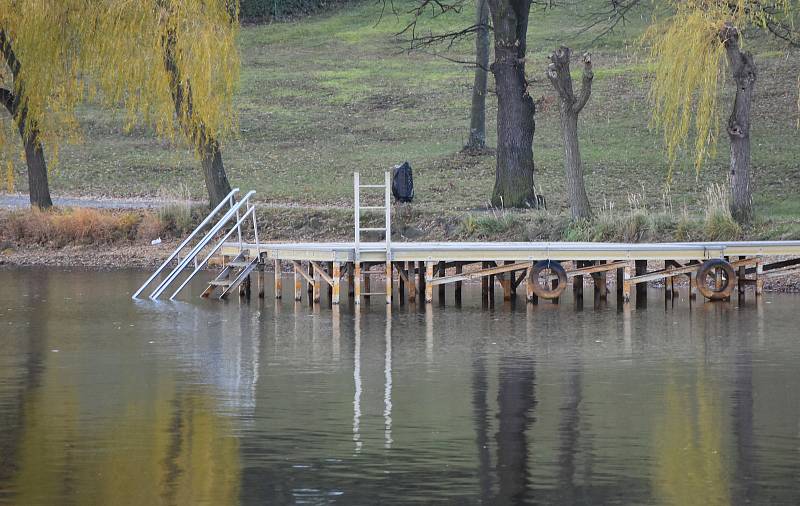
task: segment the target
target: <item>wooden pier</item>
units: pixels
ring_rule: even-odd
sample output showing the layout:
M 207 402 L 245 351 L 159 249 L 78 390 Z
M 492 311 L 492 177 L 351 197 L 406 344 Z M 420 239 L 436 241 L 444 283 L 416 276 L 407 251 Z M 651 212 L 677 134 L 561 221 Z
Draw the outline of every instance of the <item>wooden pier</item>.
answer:
M 294 272 L 294 299 L 302 300 L 304 288 L 313 303 L 319 303 L 324 285 L 334 306 L 340 303 L 343 279 L 356 305 L 377 296 L 392 305 L 393 300 L 432 303 L 435 286 L 441 303 L 446 297 L 446 285 L 453 284 L 455 301 L 460 303 L 463 281 L 480 280 L 484 300 L 493 298 L 496 284 L 502 287 L 504 300 L 511 300 L 524 281 L 526 301 L 535 303 L 541 298 L 557 302 L 571 280 L 575 297 L 583 297 L 584 277 L 592 278 L 595 297 L 604 300 L 608 293 L 607 276 L 614 275 L 618 303 L 625 305 L 631 301 L 631 292 L 635 287 L 637 303 L 646 300 L 646 283 L 664 279 L 665 292 L 671 299 L 676 293 L 674 278 L 687 276 L 690 299 L 698 293 L 710 300 L 729 300 L 735 288 L 742 297 L 749 286 L 760 296 L 765 280 L 800 272 L 800 241 L 756 241 L 661 243 L 485 242 L 393 242 L 391 231 L 391 179 L 388 170 L 382 184 L 361 184 L 358 172 L 354 174 L 354 242 L 277 243 L 260 241 L 252 191 L 237 199 L 239 189 L 233 189 L 133 295 L 134 300 L 150 287 L 149 299 L 157 299 L 169 289 L 173 299 L 214 256 L 221 257 L 223 268 L 203 292 L 203 296 L 224 298 L 237 289 L 241 295 L 249 295 L 252 274 L 260 280 L 259 295 L 264 296 L 264 276 L 270 265 L 274 273 L 275 298 L 282 297 L 282 275 L 285 265 Z M 381 206 L 372 195 L 372 202 L 362 206 L 362 193 L 380 189 Z M 378 211 L 384 223 L 361 226 L 371 218 L 361 214 Z M 362 232 L 382 234 L 381 242 L 364 242 L 361 237 Z M 383 290 L 373 291 L 373 277 L 383 278 Z
M 608 293 L 607 276 L 613 275 L 618 299 L 624 304 L 631 302 L 631 292 L 636 286 L 638 298 L 646 297 L 646 283 L 663 279 L 669 297 L 677 293 L 674 282 L 676 277 L 688 277 L 689 294 L 693 299 L 698 292 L 711 300 L 727 300 L 735 288 L 741 295 L 749 286 L 759 296 L 765 280 L 800 272 L 800 241 L 751 241 L 745 242 L 669 243 L 638 243 L 492 242 L 422 242 L 392 243 L 388 261 L 385 242 L 361 243 L 358 262 L 354 243 L 225 243 L 221 249 L 223 258 L 247 257 L 245 263 L 256 260 L 264 277 L 265 266 L 271 266 L 275 276 L 275 297 L 281 297 L 283 268 L 288 265 L 294 273 L 294 299 L 301 300 L 306 290 L 314 303 L 320 301 L 322 287 L 328 288 L 332 305 L 340 303 L 343 281 L 356 304 L 367 298 L 383 298 L 388 305 L 395 301 L 432 303 L 435 290 L 442 302 L 447 284 L 452 284 L 455 301 L 460 302 L 463 281 L 481 281 L 483 297 L 492 297 L 496 284 L 502 288 L 503 298 L 507 300 L 516 295 L 518 287 L 524 283 L 526 300 L 534 304 L 540 299 L 558 300 L 571 279 L 575 295 L 582 296 L 585 276 L 592 279 L 596 296 L 605 299 Z M 376 275 L 384 280 L 382 292 L 371 292 Z

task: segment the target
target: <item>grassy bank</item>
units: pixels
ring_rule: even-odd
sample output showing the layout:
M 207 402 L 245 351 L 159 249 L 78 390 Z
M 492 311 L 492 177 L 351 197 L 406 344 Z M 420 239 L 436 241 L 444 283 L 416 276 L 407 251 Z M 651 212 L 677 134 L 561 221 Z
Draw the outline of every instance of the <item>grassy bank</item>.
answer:
M 578 34 L 577 11 L 571 8 L 534 12 L 530 26 L 528 69 L 532 95 L 540 102 L 535 140 L 536 184 L 547 199 L 548 211 L 496 214 L 486 210 L 494 178 L 494 157 L 458 154 L 466 139 L 472 70 L 433 55 L 403 52 L 407 44 L 393 35 L 405 25 L 404 17 L 380 16 L 381 5 L 365 1 L 295 22 L 243 28 L 240 39 L 243 59 L 241 88 L 236 100 L 240 111 L 240 135 L 225 145 L 224 156 L 231 183 L 244 189 L 256 189 L 262 202 L 342 208 L 322 212 L 317 210 L 263 211 L 275 215 L 266 223 L 268 239 L 281 239 L 301 231 L 349 237 L 353 170 L 377 177 L 383 169 L 407 159 L 414 165 L 417 198 L 403 225 L 413 238 L 617 239 L 704 239 L 720 235 L 706 224 L 706 189 L 725 182 L 728 158 L 724 136 L 715 156 L 700 174 L 679 166 L 669 186 L 669 207 L 664 206 L 668 169 L 657 132 L 648 129 L 647 69 L 634 44 L 645 23 L 634 21 L 603 40 L 592 43 L 595 33 Z M 185 185 L 195 199 L 205 197 L 197 162 L 186 149 L 163 143 L 144 130 L 123 131 L 121 118 L 87 107 L 82 113 L 84 143 L 62 149 L 59 161 L 50 176 L 53 194 L 120 196 L 153 196 L 163 189 Z M 763 36 L 749 39 L 760 73 L 756 90 L 753 132 L 755 203 L 759 222 L 735 234 L 744 237 L 797 237 L 800 224 L 800 135 L 797 129 L 797 77 L 800 72 L 799 52 L 790 53 Z M 544 75 L 547 53 L 560 43 L 593 52 L 596 75 L 593 95 L 580 120 L 580 137 L 589 194 L 598 218 L 591 223 L 570 223 L 566 218 L 562 148 L 554 93 Z M 472 23 L 471 7 L 461 14 L 428 20 L 421 29 L 444 30 Z M 458 42 L 446 55 L 454 59 L 470 59 L 472 40 Z M 16 190 L 25 191 L 24 165 L 16 160 Z M 492 138 L 496 101 L 490 94 L 487 130 Z

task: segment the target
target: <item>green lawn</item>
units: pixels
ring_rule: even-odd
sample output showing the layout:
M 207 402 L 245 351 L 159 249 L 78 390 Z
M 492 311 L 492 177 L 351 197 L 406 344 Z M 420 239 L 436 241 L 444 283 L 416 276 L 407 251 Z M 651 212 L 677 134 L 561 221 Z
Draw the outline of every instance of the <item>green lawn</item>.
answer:
M 255 189 L 263 202 L 350 206 L 353 170 L 379 177 L 381 170 L 407 159 L 414 165 L 418 213 L 427 214 L 458 213 L 487 206 L 494 178 L 493 156 L 468 157 L 458 153 L 468 134 L 472 70 L 434 55 L 404 52 L 408 44 L 395 36 L 407 19 L 386 13 L 379 23 L 381 4 L 366 1 L 291 23 L 244 27 L 241 33 L 242 66 L 241 85 L 236 101 L 240 112 L 240 135 L 224 144 L 224 159 L 231 183 L 244 189 Z M 581 146 L 590 197 L 596 207 L 627 208 L 630 195 L 635 193 L 648 208 L 662 210 L 668 171 L 658 132 L 648 129 L 647 68 L 636 41 L 645 23 L 633 22 L 595 43 L 593 33 L 578 34 L 577 11 L 568 8 L 533 13 L 529 30 L 528 73 L 534 98 L 545 97 L 538 113 L 534 147 L 537 185 L 546 196 L 550 213 L 558 214 L 566 208 L 558 114 L 554 93 L 544 75 L 547 53 L 561 43 L 577 51 L 592 50 L 596 73 L 594 92 L 580 119 Z M 52 193 L 115 196 L 152 195 L 183 182 L 199 199 L 205 194 L 195 160 L 186 148 L 172 146 L 141 130 L 123 133 L 121 118 L 88 107 L 83 111 L 84 143 L 63 148 L 51 180 Z M 793 230 L 800 219 L 800 139 L 797 102 L 800 60 L 767 38 L 755 36 L 749 42 L 759 69 L 752 136 L 757 213 Z M 678 168 L 672 179 L 669 193 L 674 209 L 700 209 L 707 185 L 726 182 L 727 144 L 723 133 L 716 156 L 698 176 L 692 168 Z M 469 8 L 460 14 L 424 20 L 420 30 L 440 31 L 473 23 L 473 12 Z M 449 58 L 470 59 L 473 41 L 464 39 L 446 53 Z M 490 95 L 487 131 L 493 145 L 495 98 Z M 23 166 L 18 162 L 17 190 L 25 190 Z M 395 3 L 402 13 L 411 4 Z

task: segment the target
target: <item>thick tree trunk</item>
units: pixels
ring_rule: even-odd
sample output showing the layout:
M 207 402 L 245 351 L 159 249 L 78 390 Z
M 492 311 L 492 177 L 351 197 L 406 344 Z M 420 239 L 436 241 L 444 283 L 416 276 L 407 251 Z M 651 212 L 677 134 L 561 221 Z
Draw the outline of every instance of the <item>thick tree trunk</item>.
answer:
M 192 92 L 190 83 L 184 82 L 181 75 L 175 59 L 176 34 L 170 30 L 164 40 L 164 65 L 170 77 L 170 90 L 177 119 L 185 134 L 193 144 L 201 159 L 201 165 L 209 198 L 209 204 L 212 209 L 232 190 L 223 165 L 221 150 L 218 141 L 206 134 L 205 125 L 193 116 L 192 105 Z
M 24 140 L 24 146 L 27 166 L 28 168 L 28 181 L 30 201 L 31 205 L 44 209 L 52 207 L 53 204 L 50 196 L 46 163 L 41 142 L 38 139 L 38 132 L 32 131 Z
M 485 120 L 487 83 L 490 46 L 488 25 L 489 21 L 489 8 L 487 0 L 476 0 L 476 24 L 478 28 L 476 32 L 476 65 L 473 88 L 469 140 L 463 149 L 468 150 L 481 150 L 485 148 L 486 138 Z
M 535 108 L 533 100 L 528 94 L 525 73 L 526 34 L 531 0 L 489 0 L 494 30 L 495 60 L 491 67 L 495 78 L 498 101 L 497 128 L 496 177 L 491 203 L 498 207 L 537 207 L 537 200 L 534 184 L 533 139 L 535 128 L 534 116 Z
M 52 203 L 49 188 L 46 163 L 38 129 L 33 125 L 28 125 L 28 110 L 22 99 L 23 87 L 17 83 L 17 94 L 12 93 L 12 91 L 0 88 L 0 102 L 7 110 L 14 120 L 18 128 L 24 147 L 28 171 L 29 193 L 31 205 L 44 209 L 52 207 Z M 11 46 L 11 42 L 6 36 L 4 31 L 0 29 L 0 52 L 14 79 L 18 80 L 21 69 L 21 64 Z
M 569 65 L 571 52 L 569 48 L 561 47 L 550 55 L 551 62 L 548 66 L 547 75 L 553 86 L 559 95 L 561 127 L 565 151 L 565 159 L 564 163 L 567 187 L 567 192 L 571 215 L 575 219 L 589 218 L 591 214 L 591 209 L 585 188 L 584 179 L 579 148 L 577 129 L 578 116 L 590 97 L 593 74 L 590 54 L 585 54 L 583 58 L 584 65 L 581 94 L 576 98 L 573 88 Z
M 736 87 L 734 106 L 728 121 L 727 130 L 730 142 L 731 156 L 730 166 L 731 198 L 730 206 L 732 215 L 736 221 L 743 224 L 749 222 L 753 217 L 751 174 L 750 128 L 751 120 L 751 108 L 756 76 L 756 69 L 751 53 L 740 51 L 738 29 L 727 23 L 722 34 Z
M 226 176 L 219 144 L 213 140 L 206 143 L 202 153 L 202 158 L 201 163 L 204 175 L 206 187 L 208 192 L 210 205 L 212 208 L 219 204 L 227 195 L 231 191 L 231 187 Z

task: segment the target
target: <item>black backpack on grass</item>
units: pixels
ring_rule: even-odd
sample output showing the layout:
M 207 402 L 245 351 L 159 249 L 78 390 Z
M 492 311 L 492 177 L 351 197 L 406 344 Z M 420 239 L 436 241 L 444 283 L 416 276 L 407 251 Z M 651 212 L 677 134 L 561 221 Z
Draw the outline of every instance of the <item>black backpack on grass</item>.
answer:
M 411 165 L 407 161 L 400 165 L 393 167 L 392 180 L 392 193 L 397 202 L 412 202 L 414 195 L 413 178 Z

